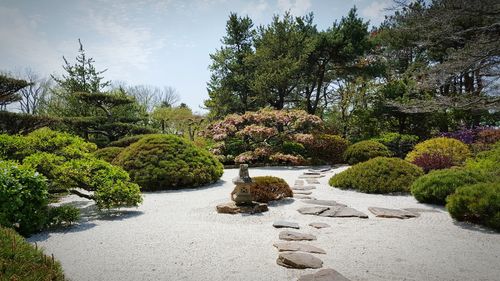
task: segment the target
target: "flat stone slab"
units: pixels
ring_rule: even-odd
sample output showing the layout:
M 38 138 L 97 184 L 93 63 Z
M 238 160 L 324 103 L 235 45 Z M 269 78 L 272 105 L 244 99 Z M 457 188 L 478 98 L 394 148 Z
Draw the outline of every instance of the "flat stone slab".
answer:
M 331 167 L 325 167 L 325 168 L 309 169 L 309 172 L 320 172 L 322 173 L 327 172 L 331 170 Z
M 279 234 L 279 238 L 280 240 L 293 241 L 310 241 L 318 239 L 314 235 L 310 234 L 303 233 L 292 231 L 284 230 L 286 231 L 281 231 Z
M 277 221 L 273 223 L 273 227 L 278 228 L 290 228 L 299 229 L 300 227 L 298 223 L 291 222 L 285 221 Z
M 247 213 L 251 214 L 264 212 L 269 210 L 267 204 L 263 203 L 254 202 L 254 204 L 253 205 L 245 206 L 238 206 L 233 202 L 230 202 L 226 203 L 220 204 L 216 206 L 216 209 L 218 213 L 234 214 L 243 213 Z
M 320 259 L 312 255 L 307 253 L 293 252 L 289 253 L 288 251 L 284 253 L 280 253 L 277 260 L 277 264 L 289 268 L 301 269 L 312 268 L 314 269 L 322 267 L 323 263 Z
M 317 198 L 308 195 L 304 195 L 298 194 L 299 195 L 294 195 L 294 198 L 299 199 L 312 200 Z
M 410 218 L 418 217 L 420 215 L 417 213 L 415 213 L 404 210 L 398 209 L 394 209 L 375 207 L 369 207 L 368 210 L 378 217 L 389 218 L 407 219 Z
M 307 215 L 318 215 L 330 209 L 328 208 L 330 207 L 317 206 L 313 206 L 311 207 L 303 207 L 298 209 L 297 211 L 302 214 Z
M 331 226 L 330 225 L 325 223 L 317 222 L 312 222 L 314 223 L 310 223 L 309 226 L 319 229 L 323 228 L 327 228 Z
M 306 179 L 306 182 L 309 184 L 319 184 L 320 182 L 316 179 Z
M 296 186 L 292 187 L 292 190 L 310 190 L 317 189 L 313 186 Z
M 299 179 L 307 179 L 320 178 L 325 177 L 325 175 L 301 175 L 300 174 Z
M 305 191 L 297 190 L 292 193 L 297 194 L 306 195 L 310 195 L 313 193 L 310 191 Z
M 321 172 L 317 171 L 313 171 L 309 170 L 309 171 L 303 173 L 303 175 L 321 175 Z
M 304 184 L 304 180 L 296 180 L 294 184 L 294 185 L 299 186 L 303 186 Z
M 326 206 L 331 206 L 335 207 L 338 206 L 347 207 L 347 205 L 340 203 L 337 202 L 333 200 L 305 200 L 301 202 L 303 202 L 309 204 L 319 205 Z
M 322 269 L 313 274 L 307 274 L 302 276 L 297 280 L 300 281 L 351 281 L 335 270 L 333 269 L 327 268 L 329 269 Z
M 279 252 L 289 251 L 291 252 L 295 252 L 297 251 L 311 253 L 322 254 L 326 254 L 326 251 L 320 248 L 311 245 L 295 242 L 283 242 L 279 243 L 274 243 L 273 246 L 277 248 Z
M 365 214 L 359 211 L 349 207 L 345 207 L 340 206 L 336 207 L 331 207 L 327 210 L 318 215 L 320 216 L 327 217 L 336 217 L 341 218 L 354 217 L 363 218 L 367 218 L 369 217 Z

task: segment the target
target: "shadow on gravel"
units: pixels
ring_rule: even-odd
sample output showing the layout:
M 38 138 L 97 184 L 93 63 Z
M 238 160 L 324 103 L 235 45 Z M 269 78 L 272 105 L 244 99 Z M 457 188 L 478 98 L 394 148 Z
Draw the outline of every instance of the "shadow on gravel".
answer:
M 210 189 L 223 186 L 223 185 L 227 182 L 221 179 L 216 182 L 208 185 L 198 187 L 190 188 L 189 187 L 185 188 L 172 189 L 168 190 L 150 191 L 144 191 L 141 193 L 146 194 L 156 194 L 173 193 L 190 192 L 204 190 Z
M 268 206 L 271 207 L 276 207 L 280 206 L 287 205 L 291 204 L 295 202 L 295 199 L 293 198 L 286 198 L 284 199 L 273 201 L 268 202 Z
M 495 231 L 495 230 L 479 225 L 471 223 L 465 222 L 460 222 L 455 220 L 454 219 L 453 224 L 463 229 L 467 230 L 480 232 L 486 234 L 491 234 L 496 235 L 500 234 L 500 233 Z

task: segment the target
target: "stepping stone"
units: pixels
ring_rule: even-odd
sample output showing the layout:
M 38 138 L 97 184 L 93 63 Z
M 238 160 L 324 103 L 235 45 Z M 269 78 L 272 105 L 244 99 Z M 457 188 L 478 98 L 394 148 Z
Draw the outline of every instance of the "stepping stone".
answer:
M 304 180 L 296 180 L 294 184 L 294 185 L 299 186 L 303 186 L 304 184 Z
M 331 206 L 335 207 L 338 206 L 347 207 L 347 205 L 339 203 L 333 200 L 305 200 L 301 202 L 303 202 L 308 204 L 312 204 L 326 206 Z
M 295 194 L 307 195 L 311 195 L 313 193 L 310 191 L 304 191 L 299 190 L 292 192 Z
M 313 171 L 309 170 L 309 171 L 303 173 L 303 175 L 320 175 L 322 174 L 318 171 Z
M 298 223 L 283 221 L 277 221 L 273 223 L 273 227 L 278 228 L 290 228 L 299 229 L 300 227 Z
M 325 176 L 326 175 L 301 175 L 300 174 L 299 179 L 306 179 L 321 178 Z
M 309 184 L 319 184 L 320 182 L 316 179 L 306 179 L 306 182 Z
M 308 234 L 292 231 L 283 231 L 279 233 L 279 239 L 289 241 L 310 241 L 318 239 L 313 235 L 312 234 Z
M 318 215 L 320 216 L 327 217 L 343 217 L 341 218 L 352 217 L 367 218 L 369 217 L 365 214 L 359 211 L 349 207 L 345 207 L 339 206 L 337 207 L 331 207 L 327 210 Z
M 314 269 L 322 267 L 323 263 L 320 259 L 310 254 L 304 253 L 294 252 L 288 253 L 280 253 L 277 260 L 277 264 L 289 268 L 303 269 L 308 268 L 314 268 Z
M 289 251 L 294 252 L 298 251 L 303 252 L 321 254 L 326 254 L 326 251 L 320 248 L 310 245 L 301 243 L 293 242 L 283 242 L 279 243 L 274 243 L 273 246 L 277 248 L 279 252 Z
M 216 209 L 218 213 L 234 214 L 243 213 L 249 213 L 251 214 L 264 212 L 268 211 L 268 207 L 267 204 L 263 203 L 253 202 L 253 205 L 247 206 L 237 206 L 232 200 L 231 202 L 220 204 L 216 206 Z
M 310 190 L 317 189 L 313 186 L 295 186 L 291 189 L 294 190 Z
M 294 195 L 294 198 L 298 199 L 302 199 L 311 200 L 316 198 L 307 195 L 303 195 L 299 194 L 298 195 Z
M 309 172 L 323 172 L 321 173 L 327 172 L 331 170 L 331 167 L 325 167 L 323 168 L 317 168 L 309 169 Z
M 317 272 L 313 274 L 307 274 L 302 276 L 297 280 L 300 281 L 350 281 L 350 279 L 348 279 L 338 272 L 333 269 L 327 268 L 329 269 L 322 269 Z
M 330 225 L 325 223 L 315 222 L 311 223 L 310 222 L 309 226 L 319 229 L 323 228 L 327 228 L 331 226 Z
M 421 213 L 426 212 L 439 213 L 439 211 L 434 209 L 415 208 L 405 208 L 402 210 L 404 210 L 414 213 Z
M 328 208 L 330 207 L 314 206 L 312 207 L 303 207 L 298 209 L 297 211 L 302 214 L 307 215 L 318 215 L 330 209 Z
M 388 218 L 392 218 L 405 219 L 417 217 L 419 216 L 419 214 L 413 213 L 405 210 L 397 209 L 392 209 L 376 207 L 370 207 L 367 209 L 378 217 Z

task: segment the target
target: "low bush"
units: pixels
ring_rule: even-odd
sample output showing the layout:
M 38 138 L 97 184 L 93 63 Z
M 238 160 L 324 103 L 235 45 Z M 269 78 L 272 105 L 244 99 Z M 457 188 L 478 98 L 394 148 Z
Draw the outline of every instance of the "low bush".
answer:
M 394 157 L 404 158 L 407 154 L 407 153 L 411 151 L 418 142 L 418 136 L 412 135 L 403 134 L 395 133 L 385 133 L 376 138 L 372 139 L 374 141 L 380 142 L 388 148 L 391 152 Z
M 98 159 L 104 160 L 110 163 L 115 159 L 117 155 L 122 152 L 124 148 L 122 147 L 104 147 L 106 148 L 99 149 L 94 152 L 93 155 Z
M 0 225 L 15 228 L 21 235 L 28 235 L 42 229 L 46 225 L 47 221 L 48 190 L 45 177 L 28 168 L 22 167 L 13 162 L 5 161 L 0 161 Z
M 334 164 L 343 163 L 344 158 L 344 154 L 349 145 L 348 141 L 340 136 L 336 135 L 322 134 L 315 134 L 313 138 L 312 142 L 306 145 L 307 150 L 308 154 L 314 161 L 322 163 Z
M 423 175 L 421 168 L 399 158 L 377 157 L 362 163 L 357 164 L 340 173 L 333 176 L 328 183 L 332 186 L 343 189 L 354 189 L 362 192 L 371 193 L 381 193 L 404 192 L 408 192 L 412 183 L 419 177 Z
M 171 189 L 187 187 L 196 187 L 217 181 L 223 173 L 223 168 L 221 163 L 212 155 L 207 151 L 196 147 L 190 142 L 182 138 L 171 135 L 151 135 L 145 137 L 126 148 L 116 157 L 113 163 L 119 165 L 129 172 L 131 179 L 142 187 L 147 190 L 156 190 Z
M 391 156 L 389 149 L 384 145 L 380 143 L 375 141 L 368 140 L 366 141 L 361 141 L 354 144 L 348 147 L 344 154 L 344 158 L 347 163 L 351 165 L 358 163 L 363 162 L 376 157 L 387 157 Z
M 65 278 L 60 263 L 45 255 L 42 250 L 38 249 L 23 238 L 11 229 L 0 227 L 0 280 L 22 280 L 31 281 L 40 280 L 63 281 Z
M 49 209 L 48 215 L 50 226 L 54 226 L 58 227 L 61 226 L 70 225 L 77 222 L 80 218 L 80 210 L 74 206 L 68 205 L 61 205 L 63 206 L 51 207 Z
M 425 174 L 432 170 L 436 170 L 450 168 L 454 166 L 453 162 L 450 156 L 441 154 L 429 154 L 425 153 L 418 156 L 414 159 L 412 163 L 420 167 L 424 170 Z
M 297 142 L 289 141 L 285 141 L 282 146 L 282 147 L 281 151 L 285 154 L 298 155 L 304 155 L 306 152 L 305 146 Z
M 301 155 L 294 155 L 279 153 L 272 154 L 269 158 L 273 163 L 296 166 L 299 165 L 303 165 L 307 162 L 306 161 Z
M 467 221 L 484 225 L 500 231 L 500 181 L 495 182 L 481 183 L 473 185 L 469 185 L 458 188 L 455 193 L 448 197 L 446 206 L 451 216 L 459 221 Z
M 434 204 L 445 205 L 447 196 L 454 193 L 457 188 L 466 185 L 474 184 L 483 181 L 479 173 L 463 169 L 446 169 L 442 170 L 431 171 L 430 173 L 419 178 L 411 185 L 411 192 L 418 201 L 424 203 L 430 203 Z
M 454 165 L 457 166 L 462 165 L 467 158 L 471 156 L 471 153 L 467 145 L 456 139 L 443 137 L 430 139 L 416 145 L 414 149 L 406 156 L 406 160 L 410 162 L 414 162 L 418 158 L 425 154 L 432 155 L 439 155 L 449 157 Z
M 270 201 L 279 200 L 288 197 L 293 197 L 293 193 L 286 181 L 280 178 L 271 176 L 261 176 L 259 177 L 253 177 L 254 183 L 252 184 L 250 189 L 251 191 L 253 201 L 261 202 L 266 203 Z

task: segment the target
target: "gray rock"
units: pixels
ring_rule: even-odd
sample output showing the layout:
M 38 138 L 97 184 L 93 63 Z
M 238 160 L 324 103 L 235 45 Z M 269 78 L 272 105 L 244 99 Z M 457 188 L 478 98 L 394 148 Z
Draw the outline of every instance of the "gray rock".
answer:
M 279 233 L 279 239 L 289 241 L 310 241 L 318 239 L 313 235 L 312 234 L 308 234 L 292 231 L 283 231 Z
M 294 198 L 299 199 L 301 199 L 312 200 L 316 198 L 307 195 L 297 194 L 298 195 L 294 195 Z
M 350 279 L 348 279 L 338 272 L 333 269 L 327 268 L 329 269 L 322 269 L 317 272 L 313 274 L 307 274 L 302 276 L 297 280 L 300 281 L 350 281 Z
M 305 191 L 297 190 L 292 193 L 297 194 L 306 195 L 310 195 L 313 193 L 310 191 Z
M 234 214 L 243 213 L 249 213 L 251 214 L 264 212 L 269 210 L 267 204 L 263 203 L 253 202 L 253 205 L 245 206 L 237 206 L 232 200 L 231 202 L 220 204 L 216 206 L 216 209 L 218 213 Z
M 330 209 L 328 207 L 318 206 L 314 206 L 312 207 L 303 207 L 298 209 L 297 211 L 302 214 L 307 215 L 318 215 Z
M 320 248 L 311 245 L 295 242 L 282 242 L 280 243 L 275 243 L 274 245 L 278 250 L 280 252 L 289 251 L 293 252 L 297 251 L 304 252 L 320 254 L 326 254 L 326 251 Z
M 300 227 L 298 223 L 291 222 L 285 221 L 277 221 L 273 223 L 273 227 L 278 228 L 290 228 L 299 229 Z
M 409 211 L 398 209 L 394 209 L 375 207 L 369 207 L 368 210 L 378 217 L 389 218 L 407 219 L 410 218 L 418 217 L 419 215 L 418 213 L 414 213 Z
M 313 186 L 295 186 L 291 188 L 293 189 L 291 190 L 302 190 L 302 191 L 306 190 L 310 190 L 317 189 Z
M 333 200 L 304 200 L 303 202 L 308 204 L 312 204 L 326 206 L 334 206 L 332 207 L 340 206 L 347 207 L 347 205 L 339 203 Z
M 314 268 L 314 269 L 322 267 L 323 263 L 320 259 L 310 254 L 305 253 L 293 252 L 289 253 L 288 252 L 284 253 L 280 253 L 277 260 L 277 264 L 289 268 L 303 269 L 308 268 Z
M 306 182 L 309 184 L 319 184 L 320 182 L 316 179 L 306 179 Z
M 326 175 L 301 175 L 300 174 L 299 179 L 306 179 L 321 178 L 325 176 Z
M 321 172 L 317 171 L 313 171 L 309 170 L 309 171 L 303 173 L 303 175 L 321 175 Z
M 314 223 L 310 223 L 309 226 L 319 229 L 323 228 L 327 228 L 331 226 L 330 225 L 325 223 L 317 222 L 312 222 Z
M 331 170 L 331 167 L 322 167 L 324 168 L 309 169 L 309 172 L 320 172 L 322 173 L 327 172 Z
M 319 214 L 319 216 L 330 217 L 352 217 L 367 218 L 369 217 L 365 214 L 359 211 L 349 207 L 345 207 L 339 206 L 337 207 L 331 207 L 326 211 Z

